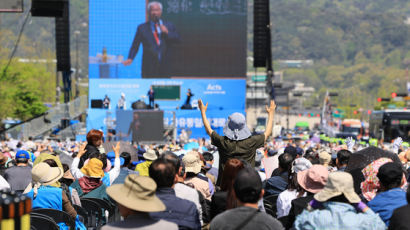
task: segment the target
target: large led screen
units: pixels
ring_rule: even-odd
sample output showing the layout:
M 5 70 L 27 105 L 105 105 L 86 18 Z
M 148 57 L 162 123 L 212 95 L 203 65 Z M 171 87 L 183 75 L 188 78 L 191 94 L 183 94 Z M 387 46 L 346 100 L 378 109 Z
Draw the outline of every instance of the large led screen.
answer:
M 89 55 L 89 78 L 172 78 L 177 77 L 184 78 L 199 77 L 242 78 L 246 78 L 246 44 L 247 0 L 161 0 L 157 2 L 141 0 L 90 0 L 89 11 L 90 24 Z

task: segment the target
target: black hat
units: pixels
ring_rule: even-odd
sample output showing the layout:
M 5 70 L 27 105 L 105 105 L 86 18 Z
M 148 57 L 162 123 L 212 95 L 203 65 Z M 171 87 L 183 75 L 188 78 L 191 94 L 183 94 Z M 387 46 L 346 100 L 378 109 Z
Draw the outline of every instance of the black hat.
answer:
M 234 189 L 236 196 L 241 202 L 246 203 L 257 203 L 260 197 L 260 196 L 262 189 L 262 184 L 261 179 L 257 171 L 254 169 L 250 167 L 245 167 L 245 168 L 239 171 L 235 179 L 234 184 Z
M 399 186 L 403 176 L 403 172 L 402 167 L 399 163 L 394 162 L 390 162 L 381 166 L 379 169 L 377 176 L 378 177 L 380 182 L 384 185 L 388 185 L 394 183 L 399 183 Z
M 290 145 L 288 146 L 284 149 L 284 153 L 288 153 L 292 155 L 293 158 L 296 158 L 297 154 L 297 149 L 294 147 Z

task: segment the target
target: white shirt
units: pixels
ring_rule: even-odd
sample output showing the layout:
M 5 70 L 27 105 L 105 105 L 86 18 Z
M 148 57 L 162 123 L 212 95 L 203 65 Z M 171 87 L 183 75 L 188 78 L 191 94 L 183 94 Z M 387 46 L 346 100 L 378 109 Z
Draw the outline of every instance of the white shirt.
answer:
M 114 161 L 114 168 L 113 168 L 108 172 L 110 180 L 110 185 L 112 184 L 115 179 L 119 176 L 120 170 L 120 158 L 118 157 L 116 157 Z M 71 172 L 74 178 L 77 180 L 82 177 L 84 177 L 84 175 L 78 167 L 80 159 L 81 158 L 75 157 L 71 165 Z
M 197 208 L 200 220 L 201 226 L 203 225 L 202 214 L 202 209 L 201 205 L 199 201 L 199 196 L 198 191 L 182 183 L 176 183 L 174 186 L 175 193 L 177 197 L 188 200 L 194 203 L 196 203 L 195 204 Z
M 266 180 L 266 174 L 265 173 L 258 170 L 258 173 L 260 177 L 262 182 Z
M 10 185 L 9 184 L 4 178 L 5 177 L 0 176 L 0 190 L 10 189 Z
M 279 194 L 277 201 L 277 218 L 279 218 L 283 216 L 287 216 L 288 215 L 291 208 L 291 201 L 297 198 L 298 192 L 295 190 L 290 190 L 288 189 Z M 306 197 L 306 193 L 302 195 Z

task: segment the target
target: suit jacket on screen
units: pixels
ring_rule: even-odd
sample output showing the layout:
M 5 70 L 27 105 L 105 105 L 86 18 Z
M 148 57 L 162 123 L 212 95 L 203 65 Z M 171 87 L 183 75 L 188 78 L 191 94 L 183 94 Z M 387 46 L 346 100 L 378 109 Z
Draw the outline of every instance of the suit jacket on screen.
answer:
M 172 43 L 179 41 L 179 36 L 176 31 L 175 26 L 171 23 L 164 20 L 162 24 L 168 28 L 168 34 L 160 33 L 159 39 L 161 41 L 159 47 L 157 44 L 152 31 L 150 21 L 139 25 L 129 52 L 128 59 L 134 59 L 139 49 L 141 42 L 143 47 L 142 70 L 142 78 L 147 78 L 168 77 L 172 75 L 172 69 L 169 65 L 169 59 L 172 58 Z

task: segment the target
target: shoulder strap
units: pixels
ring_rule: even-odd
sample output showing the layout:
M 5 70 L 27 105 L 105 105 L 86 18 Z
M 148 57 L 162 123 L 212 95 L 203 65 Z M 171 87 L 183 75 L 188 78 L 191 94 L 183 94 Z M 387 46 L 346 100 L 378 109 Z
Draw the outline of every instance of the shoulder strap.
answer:
M 257 208 L 255 211 L 250 214 L 247 218 L 234 228 L 232 229 L 237 230 L 238 230 L 242 229 L 245 225 L 247 223 L 253 218 L 254 218 L 259 211 Z

